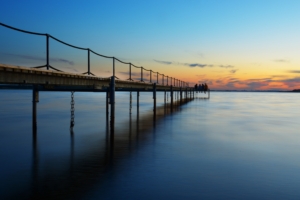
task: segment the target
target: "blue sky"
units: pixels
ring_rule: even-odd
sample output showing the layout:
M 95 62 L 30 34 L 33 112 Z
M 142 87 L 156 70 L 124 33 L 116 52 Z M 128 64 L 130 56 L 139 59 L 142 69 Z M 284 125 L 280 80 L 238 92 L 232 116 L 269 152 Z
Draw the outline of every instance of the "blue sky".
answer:
M 261 1 L 251 0 L 227 0 L 169 1 L 165 0 L 157 1 L 60 1 L 27 1 L 1 0 L 0 17 L 0 22 L 22 29 L 31 31 L 51 34 L 55 37 L 73 45 L 90 48 L 99 53 L 110 56 L 114 56 L 123 60 L 188 81 L 194 84 L 198 82 L 208 82 L 214 89 L 285 89 L 299 86 L 297 69 L 299 69 L 300 59 L 299 55 L 300 49 L 300 1 L 267 0 Z M 35 56 L 44 57 L 37 52 L 44 51 L 44 40 L 38 36 L 23 36 L 0 26 L 0 32 L 2 36 L 0 51 L 0 62 L 15 64 L 16 58 L 15 54 L 22 58 L 17 64 L 29 66 L 36 64 L 30 62 L 29 56 Z M 53 64 L 76 69 L 83 72 L 86 64 L 86 53 L 70 50 L 51 41 L 51 53 Z M 100 60 L 94 61 L 100 65 L 95 65 L 94 70 L 110 71 L 110 61 Z M 125 72 L 128 68 L 120 65 L 119 72 Z M 249 83 L 252 79 L 256 79 L 255 84 Z M 70 63 L 75 63 L 71 67 Z

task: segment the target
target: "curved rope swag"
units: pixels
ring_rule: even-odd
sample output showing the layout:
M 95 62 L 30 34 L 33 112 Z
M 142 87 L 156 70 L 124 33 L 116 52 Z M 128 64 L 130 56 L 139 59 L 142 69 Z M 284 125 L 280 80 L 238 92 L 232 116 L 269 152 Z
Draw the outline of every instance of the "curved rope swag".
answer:
M 115 75 L 115 60 L 116 60 L 121 63 L 130 65 L 129 66 L 129 79 L 126 80 L 134 81 L 131 77 L 131 66 L 142 69 L 141 70 L 141 78 L 139 82 L 144 82 L 143 77 L 143 70 L 151 72 L 150 73 L 150 83 L 152 83 L 152 73 L 156 74 L 157 78 L 157 84 L 159 84 L 158 81 L 159 77 L 157 76 L 162 75 L 162 85 L 164 85 L 164 77 L 168 77 L 163 74 L 158 73 L 160 72 L 155 72 L 151 70 L 146 69 L 141 66 L 137 66 L 131 63 L 122 61 L 119 59 L 112 56 L 106 56 L 98 53 L 88 48 L 79 47 L 65 42 L 54 37 L 49 34 L 45 33 L 40 33 L 28 31 L 20 29 L 4 24 L 0 22 L 0 25 L 7 28 L 17 31 L 25 33 L 30 34 L 41 36 L 46 36 L 46 65 L 34 67 L 35 68 L 41 68 L 46 67 L 48 71 L 50 68 L 54 70 L 62 72 L 62 71 L 51 66 L 50 67 L 49 60 L 49 38 L 51 38 L 56 41 L 63 44 L 76 49 L 88 51 L 88 71 L 82 74 L 92 75 L 95 76 L 90 70 L 90 52 L 98 56 L 106 58 L 113 59 L 113 75 L 117 78 Z M 174 79 L 174 85 L 180 87 L 188 87 L 188 83 L 173 78 Z M 170 77 L 172 81 L 172 76 Z M 168 83 L 168 78 L 167 81 Z

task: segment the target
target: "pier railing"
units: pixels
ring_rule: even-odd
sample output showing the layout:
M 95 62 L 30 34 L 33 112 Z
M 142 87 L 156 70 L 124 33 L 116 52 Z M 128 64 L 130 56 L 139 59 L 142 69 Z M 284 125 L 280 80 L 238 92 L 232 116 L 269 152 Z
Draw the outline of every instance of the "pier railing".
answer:
M 125 64 L 129 66 L 129 77 L 127 80 L 131 81 L 135 81 L 132 78 L 132 67 L 139 68 L 140 68 L 140 78 L 139 82 L 145 82 L 144 79 L 143 74 L 144 76 L 144 71 L 149 71 L 150 73 L 150 78 L 149 83 L 154 83 L 155 82 L 151 75 L 156 74 L 156 83 L 162 85 L 171 85 L 177 87 L 189 87 L 189 84 L 187 82 L 177 79 L 174 78 L 158 72 L 156 72 L 150 69 L 146 69 L 142 66 L 137 66 L 129 62 L 125 62 L 117 58 L 116 57 L 103 55 L 96 52 L 89 48 L 86 48 L 80 47 L 70 44 L 58 39 L 47 33 L 40 33 L 24 30 L 7 25 L 0 22 L 0 25 L 7 28 L 28 34 L 36 35 L 41 36 L 45 36 L 46 40 L 46 64 L 42 66 L 38 66 L 33 68 L 44 68 L 44 67 L 48 70 L 52 69 L 58 71 L 63 71 L 54 67 L 50 65 L 49 58 L 49 52 L 50 54 L 49 45 L 50 39 L 52 39 L 60 43 L 73 48 L 81 50 L 87 51 L 87 71 L 83 73 L 83 74 L 95 76 L 96 75 L 91 72 L 90 61 L 90 54 L 92 53 L 98 56 L 109 59 L 112 59 L 113 63 L 112 68 L 113 73 L 112 76 L 118 78 L 116 77 L 115 68 L 115 61 Z M 160 83 L 160 79 L 159 75 L 161 75 L 161 81 Z M 166 79 L 166 84 L 165 83 L 165 77 Z

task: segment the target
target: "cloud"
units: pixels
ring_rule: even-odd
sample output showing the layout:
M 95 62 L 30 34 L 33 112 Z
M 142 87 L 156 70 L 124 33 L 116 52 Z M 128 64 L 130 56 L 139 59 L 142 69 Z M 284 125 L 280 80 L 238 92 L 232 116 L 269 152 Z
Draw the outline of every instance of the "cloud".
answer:
M 235 71 L 238 71 L 238 69 L 234 69 L 236 70 L 230 70 L 229 72 L 233 74 L 237 72 Z
M 283 63 L 289 63 L 291 61 L 284 59 L 275 59 L 274 62 Z
M 230 68 L 234 68 L 234 66 L 230 65 L 219 65 L 219 67 L 223 68 L 227 68 L 225 69 Z
M 213 65 L 206 64 L 194 63 L 189 64 L 191 63 L 185 63 L 186 66 L 193 67 L 193 68 L 196 67 L 204 68 L 205 67 L 213 67 Z
M 46 63 L 46 58 L 39 57 L 37 56 L 24 55 L 16 54 L 4 53 L 2 54 L 7 55 L 19 58 L 31 60 L 40 61 L 45 61 Z M 74 62 L 66 59 L 58 58 L 49 58 L 49 61 L 52 62 L 59 62 L 66 63 L 70 65 L 74 65 Z
M 208 64 L 192 63 L 185 63 L 184 65 L 191 67 L 198 67 L 202 68 L 209 67 L 218 67 L 227 69 L 232 68 L 234 68 L 234 66 L 230 65 L 218 65 Z
M 300 73 L 300 70 L 290 70 L 286 72 L 293 73 Z
M 272 75 L 271 78 L 281 78 L 286 77 L 288 76 L 282 75 Z M 299 72 L 300 74 L 300 71 Z
M 160 63 L 160 64 L 164 64 L 169 65 L 173 63 L 169 61 L 161 61 L 153 59 L 154 61 Z

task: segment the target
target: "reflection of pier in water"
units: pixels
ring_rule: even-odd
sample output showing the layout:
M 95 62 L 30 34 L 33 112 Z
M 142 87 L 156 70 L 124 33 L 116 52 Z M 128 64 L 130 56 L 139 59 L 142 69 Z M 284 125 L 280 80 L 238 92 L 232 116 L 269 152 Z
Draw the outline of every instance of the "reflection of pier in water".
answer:
M 141 116 L 137 108 L 136 120 L 132 122 L 132 117 L 130 113 L 129 120 L 123 123 L 121 128 L 114 129 L 114 134 L 110 134 L 106 126 L 107 134 L 106 140 L 102 144 L 98 144 L 92 147 L 84 153 L 80 153 L 88 156 L 76 156 L 74 152 L 74 147 L 76 144 L 74 140 L 74 133 L 71 128 L 71 145 L 69 163 L 64 165 L 58 170 L 53 170 L 53 168 L 57 167 L 55 162 L 52 166 L 47 166 L 47 169 L 39 170 L 39 165 L 38 140 L 36 130 L 33 128 L 33 154 L 32 177 L 32 190 L 29 198 L 36 199 L 69 198 L 80 197 L 80 194 L 84 194 L 92 185 L 100 182 L 101 178 L 110 167 L 117 166 L 116 159 L 129 154 L 143 144 L 143 141 L 147 141 L 149 139 L 148 135 L 155 134 L 155 129 L 157 124 L 162 123 L 164 118 L 171 114 L 174 114 L 180 111 L 180 106 L 185 104 L 193 99 L 187 99 L 183 102 L 175 101 L 172 110 L 170 104 L 164 104 L 163 106 L 157 107 L 157 113 L 156 117 L 153 117 L 153 112 L 151 111 Z M 18 192 L 17 196 L 24 196 L 25 190 L 23 194 Z

